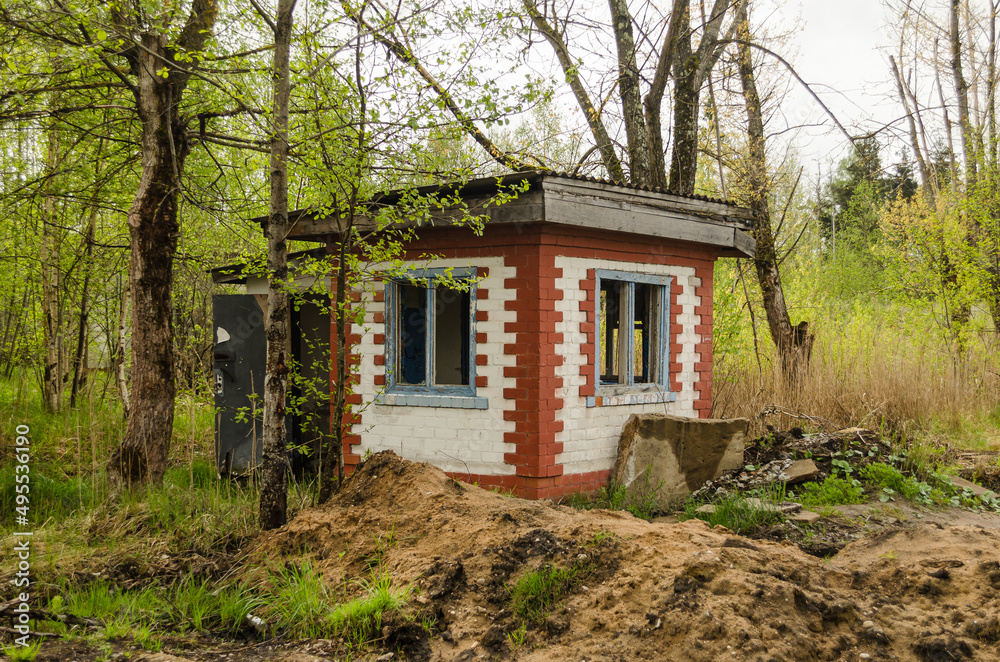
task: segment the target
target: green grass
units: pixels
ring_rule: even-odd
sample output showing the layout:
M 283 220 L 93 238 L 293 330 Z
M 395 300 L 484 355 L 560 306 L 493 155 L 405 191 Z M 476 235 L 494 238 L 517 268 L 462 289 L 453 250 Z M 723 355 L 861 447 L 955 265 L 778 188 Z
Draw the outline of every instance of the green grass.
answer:
M 41 646 L 41 641 L 37 640 L 25 646 L 21 646 L 16 644 L 6 644 L 2 646 L 2 650 L 6 657 L 10 662 L 32 662 L 37 656 Z
M 807 483 L 797 487 L 795 492 L 789 496 L 809 508 L 865 503 L 866 499 L 866 492 L 860 481 L 849 477 L 845 478 L 835 475 L 830 475 L 821 482 Z
M 292 638 L 331 638 L 342 637 L 351 647 L 363 647 L 380 631 L 383 616 L 386 612 L 400 609 L 405 606 L 412 588 L 393 589 L 391 577 L 382 566 L 371 568 L 370 577 L 353 582 L 364 591 L 361 595 L 344 602 L 338 602 L 338 596 L 326 586 L 317 570 L 310 563 L 299 567 L 284 567 L 272 575 L 272 588 L 268 596 L 267 605 L 260 613 L 273 632 Z
M 700 519 L 712 526 L 721 525 L 740 535 L 747 535 L 782 522 L 783 516 L 777 509 L 775 504 L 784 500 L 785 495 L 783 489 L 777 488 L 744 493 L 729 492 L 709 501 L 689 499 L 684 503 L 683 512 L 679 513 L 678 520 Z M 698 508 L 704 505 L 714 505 L 714 512 L 698 512 Z M 748 497 L 757 501 L 748 501 Z
M 317 570 L 309 563 L 301 567 L 289 566 L 272 571 L 257 588 L 234 582 L 220 587 L 208 580 L 188 576 L 169 584 L 152 583 L 146 587 L 123 591 L 106 581 L 96 581 L 82 587 L 63 582 L 47 606 L 52 612 L 97 620 L 103 624 L 102 637 L 107 640 L 132 638 L 145 649 L 155 651 L 161 647 L 166 633 L 201 632 L 229 636 L 250 632 L 247 617 L 251 614 L 262 619 L 271 634 L 291 638 L 343 638 L 351 649 L 365 646 L 379 635 L 384 613 L 402 609 L 407 603 L 412 588 L 393 589 L 391 576 L 382 568 L 372 572 L 369 578 L 355 581 L 352 586 L 362 589 L 360 595 L 341 602 L 338 592 L 328 587 Z M 63 627 L 59 634 L 68 634 Z
M 642 476 L 629 486 L 612 483 L 591 494 L 576 494 L 568 496 L 564 501 L 565 505 L 584 510 L 597 509 L 620 510 L 626 511 L 638 518 L 649 521 L 661 513 L 658 494 L 664 482 L 654 486 L 650 477 L 650 471 L 648 467 Z
M 371 580 L 358 580 L 358 584 L 366 591 L 364 595 L 337 606 L 329 617 L 329 622 L 333 632 L 338 634 L 354 646 L 364 646 L 380 632 L 383 614 L 387 612 L 400 609 L 406 604 L 411 590 L 410 586 L 400 590 L 393 590 L 391 576 L 381 567 L 372 572 Z
M 528 572 L 507 587 L 512 611 L 526 622 L 538 623 L 545 619 L 554 605 L 571 589 L 587 575 L 587 569 L 575 566 L 561 568 L 551 565 L 547 565 L 537 570 Z

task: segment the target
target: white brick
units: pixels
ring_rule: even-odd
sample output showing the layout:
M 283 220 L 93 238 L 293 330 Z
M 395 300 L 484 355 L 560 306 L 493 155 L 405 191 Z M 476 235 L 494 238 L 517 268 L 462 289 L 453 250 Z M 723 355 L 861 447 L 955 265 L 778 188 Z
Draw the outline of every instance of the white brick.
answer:
M 556 375 L 563 378 L 562 396 L 565 406 L 556 416 L 565 425 L 556 440 L 563 443 L 564 451 L 555 460 L 564 464 L 564 472 L 568 474 L 610 469 L 614 463 L 621 427 L 631 413 L 667 411 L 679 415 L 694 416 L 693 401 L 660 404 L 587 408 L 585 398 L 579 395 L 579 388 L 586 383 L 586 378 L 580 374 L 580 366 L 587 364 L 587 358 L 581 355 L 579 346 L 587 337 L 580 330 L 580 324 L 586 321 L 587 314 L 579 309 L 585 297 L 578 283 L 587 277 L 588 269 L 609 269 L 674 276 L 677 282 L 684 288 L 677 301 L 680 307 L 678 323 L 683 325 L 683 332 L 672 341 L 682 343 L 682 372 L 680 377 L 689 391 L 694 377 L 693 364 L 699 358 L 694 351 L 694 346 L 700 340 L 693 327 L 700 323 L 700 317 L 693 314 L 694 307 L 701 304 L 693 289 L 694 269 L 689 267 L 639 265 L 623 262 L 577 258 L 557 257 L 555 267 L 563 269 L 563 277 L 557 280 L 557 286 L 564 290 L 564 298 L 556 303 L 556 309 L 563 312 L 563 321 L 557 324 L 556 331 L 564 334 L 564 343 L 557 345 L 556 351 L 564 357 L 563 365 L 556 367 Z

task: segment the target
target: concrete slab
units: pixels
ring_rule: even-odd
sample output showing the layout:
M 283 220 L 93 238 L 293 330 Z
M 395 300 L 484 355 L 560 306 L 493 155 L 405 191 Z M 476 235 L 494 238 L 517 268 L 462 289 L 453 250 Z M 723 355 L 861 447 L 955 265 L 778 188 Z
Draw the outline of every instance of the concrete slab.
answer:
M 991 494 L 996 495 L 993 491 L 989 489 L 957 476 L 950 476 L 951 479 L 954 486 L 960 490 L 970 490 L 977 497 L 982 497 L 987 494 Z
M 816 464 L 811 459 L 796 460 L 795 462 L 783 472 L 788 477 L 787 484 L 795 484 L 808 481 L 814 479 L 819 475 L 820 471 Z
M 695 419 L 659 414 L 631 415 L 625 424 L 619 440 L 618 456 L 611 478 L 613 483 L 626 486 L 630 492 L 644 498 L 655 490 L 655 501 L 660 508 L 665 509 L 678 499 L 725 473 L 742 467 L 746 433 L 749 421 L 745 419 Z

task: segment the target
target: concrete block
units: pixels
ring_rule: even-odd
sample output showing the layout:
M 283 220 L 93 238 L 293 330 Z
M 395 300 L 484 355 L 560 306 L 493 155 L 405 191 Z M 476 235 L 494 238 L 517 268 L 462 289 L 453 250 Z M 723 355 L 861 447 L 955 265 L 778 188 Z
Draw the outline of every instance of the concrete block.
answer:
M 811 459 L 796 460 L 791 466 L 786 469 L 783 473 L 788 476 L 787 484 L 795 484 L 812 480 L 818 477 L 820 473 L 819 469 Z
M 961 491 L 966 490 L 970 490 L 975 496 L 980 498 L 986 495 L 992 495 L 995 497 L 996 495 L 993 491 L 958 476 L 951 476 L 951 481 L 956 488 Z
M 790 516 L 789 520 L 796 523 L 807 524 L 814 524 L 820 520 L 821 516 L 817 513 L 803 510 Z
M 659 506 L 665 509 L 674 501 L 699 488 L 706 482 L 742 466 L 746 432 L 749 423 L 748 419 L 697 419 L 659 414 L 632 414 L 625 424 L 620 435 L 616 462 L 611 474 L 612 482 L 628 487 L 632 491 L 657 488 L 656 497 Z

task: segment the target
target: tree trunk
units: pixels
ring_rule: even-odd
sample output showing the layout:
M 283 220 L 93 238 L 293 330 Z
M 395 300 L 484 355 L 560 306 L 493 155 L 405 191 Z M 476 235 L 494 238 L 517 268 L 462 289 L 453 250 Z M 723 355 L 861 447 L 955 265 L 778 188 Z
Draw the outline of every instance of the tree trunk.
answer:
M 675 47 L 673 58 L 675 84 L 674 91 L 674 140 L 669 177 L 669 189 L 682 195 L 694 195 L 697 178 L 698 137 L 698 123 L 700 107 L 700 91 L 705 79 L 734 33 L 739 17 L 743 14 L 747 1 L 715 0 L 708 15 L 704 15 L 704 3 L 702 3 L 702 36 L 696 50 L 692 49 L 692 34 L 689 3 L 682 3 L 682 10 L 677 19 Z M 734 20 L 726 36 L 720 41 L 720 33 L 724 17 L 731 8 L 734 15 Z
M 117 385 L 120 399 L 122 403 L 124 416 L 128 419 L 130 410 L 130 402 L 128 384 L 126 376 L 125 362 L 127 333 L 127 325 L 130 297 L 130 291 L 127 282 L 122 294 L 122 298 L 120 303 L 119 320 L 117 331 L 117 348 L 115 356 L 115 369 Z
M 139 52 L 138 110 L 142 125 L 142 174 L 137 193 L 128 213 L 130 238 L 129 285 L 132 299 L 131 332 L 131 386 L 129 414 L 125 437 L 109 461 L 108 468 L 112 478 L 130 486 L 146 482 L 160 484 L 166 469 L 172 431 L 175 389 L 171 290 L 179 227 L 177 214 L 180 171 L 188 148 L 179 121 L 174 95 L 174 78 L 156 75 L 168 57 L 164 37 L 149 33 L 142 35 L 142 48 Z
M 100 178 L 104 144 L 102 139 L 98 144 L 94 191 L 91 202 L 91 207 L 83 246 L 82 265 L 84 276 L 80 296 L 80 309 L 78 325 L 77 345 L 73 360 L 73 375 L 70 399 L 70 408 L 75 408 L 79 392 L 85 382 L 85 376 L 88 368 L 87 363 L 89 330 L 90 296 L 90 285 L 92 273 L 92 258 L 96 232 L 96 225 L 99 211 L 98 202 L 101 191 Z
M 755 265 L 761 289 L 771 337 L 777 347 L 786 381 L 794 387 L 798 385 L 808 367 L 814 336 L 809 332 L 808 323 L 804 321 L 793 327 L 790 322 L 780 277 L 769 211 L 769 184 L 767 168 L 763 119 L 760 100 L 756 85 L 750 48 L 747 44 L 750 37 L 747 13 L 738 18 L 742 24 L 740 29 L 742 42 L 739 46 L 739 70 L 748 120 L 748 136 L 749 148 L 747 156 L 746 178 L 751 197 L 750 206 L 754 213 L 754 236 L 756 243 Z
M 661 110 L 663 97 L 675 53 L 678 27 L 686 15 L 687 0 L 674 0 L 670 20 L 660 51 L 659 59 L 649 91 L 643 101 L 645 125 L 646 125 L 651 185 L 665 189 L 668 184 L 662 133 Z
M 698 126 L 699 84 L 695 79 L 699 70 L 697 53 L 692 53 L 691 42 L 690 9 L 686 2 L 678 19 L 674 56 L 674 137 L 668 181 L 668 186 L 671 191 L 683 195 L 693 195 L 696 178 Z
M 599 109 L 595 107 L 584 87 L 577 62 L 571 57 L 563 35 L 554 28 L 538 10 L 535 0 L 522 0 L 522 4 L 536 28 L 543 35 L 553 48 L 568 83 L 589 126 L 609 177 L 614 181 L 624 183 L 626 180 L 622 166 L 601 117 Z
M 627 5 L 626 0 L 609 0 L 613 29 L 615 36 L 618 58 L 619 80 L 618 84 L 622 105 L 630 167 L 629 178 L 633 186 L 644 186 L 652 184 L 646 128 L 639 82 L 639 72 L 636 60 L 632 21 Z
M 932 175 L 919 144 L 915 113 L 917 109 L 911 109 L 908 95 L 903 77 L 894 57 L 889 57 L 891 68 L 897 84 L 897 90 L 907 118 L 908 124 L 910 145 L 917 163 L 920 175 L 921 189 L 925 199 L 930 205 L 933 201 Z
M 669 189 L 680 195 L 693 195 L 695 188 L 697 172 L 698 128 L 698 113 L 700 101 L 700 92 L 692 76 L 685 74 L 677 78 L 674 90 L 674 139 L 669 176 Z M 694 61 L 683 66 L 684 70 L 695 66 Z
M 77 345 L 73 360 L 73 375 L 70 398 L 70 407 L 75 409 L 78 393 L 84 382 L 84 375 L 87 369 L 85 359 L 87 346 L 90 303 L 89 291 L 91 276 L 91 261 L 96 229 L 96 222 L 98 211 L 96 204 L 91 208 L 85 239 L 85 244 L 83 260 L 84 277 L 81 290 L 80 309 L 78 324 Z
M 972 120 L 970 116 L 968 95 L 969 85 L 964 76 L 962 64 L 962 45 L 960 35 L 959 11 L 961 0 L 951 0 L 950 42 L 951 48 L 951 65 L 958 104 L 959 122 L 961 132 L 963 153 L 966 170 L 966 192 L 970 194 L 977 181 L 977 168 L 978 158 L 975 142 Z
M 174 260 L 179 235 L 178 200 L 184 163 L 189 150 L 178 108 L 189 77 L 190 59 L 173 57 L 179 52 L 201 51 L 212 34 L 218 12 L 217 0 L 193 0 L 190 13 L 173 46 L 168 46 L 166 37 L 146 27 L 141 17 L 115 13 L 118 29 L 137 34 L 137 46 L 125 51 L 137 83 L 130 85 L 141 126 L 141 150 L 142 172 L 136 195 L 128 213 L 130 249 L 128 284 L 132 302 L 131 388 L 126 435 L 107 463 L 110 479 L 130 487 L 145 482 L 160 484 L 167 465 L 173 425 L 175 382 L 171 292 Z
M 269 286 L 265 319 L 265 334 L 267 342 L 264 394 L 262 477 L 259 510 L 260 525 L 264 531 L 284 526 L 287 520 L 287 506 L 286 395 L 289 379 L 289 304 L 286 236 L 289 230 L 288 207 L 288 126 L 290 86 L 290 48 L 293 14 L 296 0 L 279 0 L 274 25 L 274 54 L 272 80 L 272 130 L 270 158 L 270 209 L 267 227 Z
M 56 204 L 51 192 L 58 161 L 58 134 L 53 122 L 48 128 L 47 135 L 46 167 L 48 171 L 48 178 L 44 186 L 42 229 L 40 252 L 43 332 L 45 349 L 43 373 L 43 402 L 47 412 L 55 412 L 61 410 L 63 385 L 61 370 L 62 362 L 63 342 L 59 291 L 60 271 L 59 249 L 60 239 L 57 234 Z
M 334 308 L 335 314 L 334 335 L 335 351 L 334 368 L 336 373 L 334 387 L 334 405 L 331 423 L 332 433 L 331 446 L 324 460 L 323 473 L 323 481 L 320 489 L 319 502 L 324 503 L 340 488 L 344 479 L 344 468 L 343 447 L 345 420 L 347 415 L 346 398 L 348 391 L 348 369 L 347 324 L 349 300 L 347 271 L 348 257 L 352 249 L 350 238 L 351 232 L 342 232 L 337 263 L 337 276 Z

